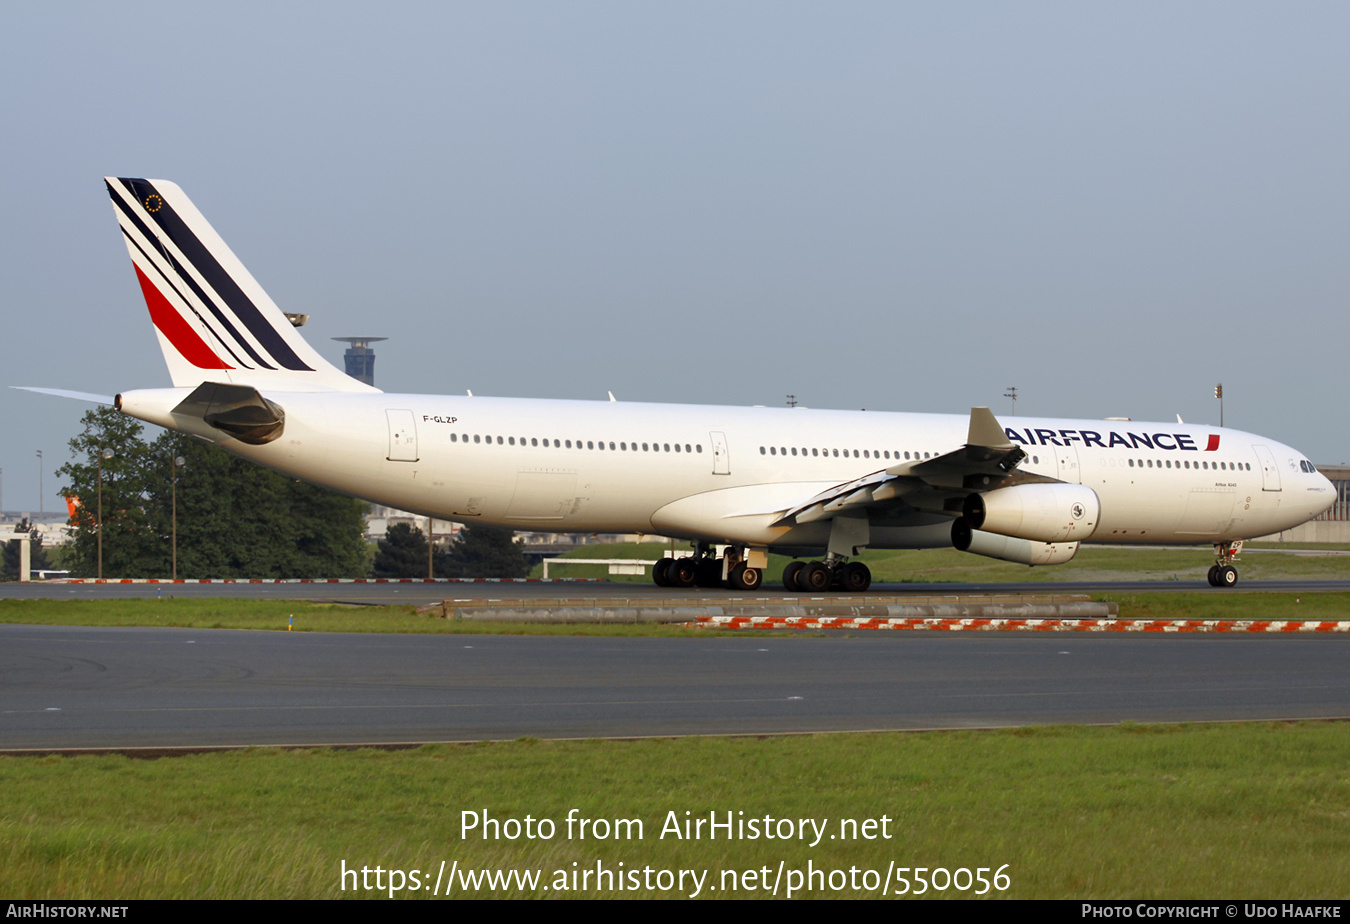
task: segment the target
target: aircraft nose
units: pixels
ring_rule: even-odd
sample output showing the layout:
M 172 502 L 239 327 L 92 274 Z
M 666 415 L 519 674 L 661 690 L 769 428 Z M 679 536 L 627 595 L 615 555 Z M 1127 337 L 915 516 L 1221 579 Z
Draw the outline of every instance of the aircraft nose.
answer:
M 1323 474 L 1319 472 L 1318 476 L 1323 482 L 1326 490 L 1325 503 L 1317 513 L 1320 514 L 1330 509 L 1337 502 L 1337 490 L 1335 484 Z

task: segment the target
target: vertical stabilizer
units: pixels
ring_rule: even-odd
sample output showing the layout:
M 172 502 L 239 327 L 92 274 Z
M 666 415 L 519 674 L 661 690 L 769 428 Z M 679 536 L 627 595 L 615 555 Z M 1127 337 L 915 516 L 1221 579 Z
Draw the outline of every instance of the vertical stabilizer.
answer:
M 206 381 L 248 385 L 278 391 L 325 391 L 370 392 L 379 390 L 351 378 L 325 360 L 308 344 L 177 185 L 167 181 L 130 178 L 105 178 L 134 268 L 172 378 L 176 387 L 192 387 Z

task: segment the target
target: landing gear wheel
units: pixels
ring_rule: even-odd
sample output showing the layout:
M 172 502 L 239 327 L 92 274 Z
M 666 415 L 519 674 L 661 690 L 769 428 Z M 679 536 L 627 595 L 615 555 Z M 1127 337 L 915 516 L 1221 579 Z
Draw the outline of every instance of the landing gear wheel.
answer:
M 697 579 L 697 565 L 694 559 L 686 557 L 672 560 L 665 570 L 665 577 L 671 586 L 686 589 L 694 587 Z
M 664 557 L 657 562 L 653 567 L 652 572 L 653 582 L 660 587 L 668 587 L 672 586 L 667 576 L 667 570 L 669 566 L 675 560 L 669 557 Z
M 1215 555 L 1217 560 L 1215 565 L 1209 570 L 1208 579 L 1212 586 L 1229 588 L 1235 586 L 1238 581 L 1238 573 L 1231 563 L 1236 561 L 1244 543 L 1242 539 L 1226 542 L 1219 542 L 1214 544 Z
M 818 561 L 812 561 L 804 566 L 797 576 L 797 585 L 801 591 L 811 593 L 818 593 L 826 591 L 829 587 L 831 582 L 830 570 L 822 563 Z
M 870 587 L 871 579 L 870 571 L 865 564 L 858 562 L 850 562 L 843 567 L 841 578 L 843 589 L 847 592 L 857 593 L 864 592 Z
M 798 579 L 801 572 L 805 566 L 805 563 L 800 561 L 792 561 L 785 568 L 782 575 L 782 582 L 786 591 L 792 593 L 796 593 L 802 591 Z
M 732 589 L 744 591 L 755 591 L 761 586 L 763 578 L 761 569 L 749 568 L 743 563 L 738 563 L 732 570 L 729 577 L 729 582 Z

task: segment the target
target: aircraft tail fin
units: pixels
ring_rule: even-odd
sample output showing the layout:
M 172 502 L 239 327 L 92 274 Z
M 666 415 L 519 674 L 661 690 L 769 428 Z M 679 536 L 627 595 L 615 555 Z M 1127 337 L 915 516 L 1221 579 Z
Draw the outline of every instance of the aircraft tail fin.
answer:
M 178 186 L 168 181 L 109 177 L 105 180 L 172 379 L 176 387 L 193 387 L 207 380 L 287 391 L 379 391 L 348 376 L 325 360 L 308 344 Z

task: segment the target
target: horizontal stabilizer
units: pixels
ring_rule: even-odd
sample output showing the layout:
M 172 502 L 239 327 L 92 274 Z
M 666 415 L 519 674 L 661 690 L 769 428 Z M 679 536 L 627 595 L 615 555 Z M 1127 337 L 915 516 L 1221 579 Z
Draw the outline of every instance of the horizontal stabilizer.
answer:
M 11 388 L 73 399 L 110 406 L 114 404 L 114 396 L 102 395 L 72 390 L 24 386 L 10 386 Z

